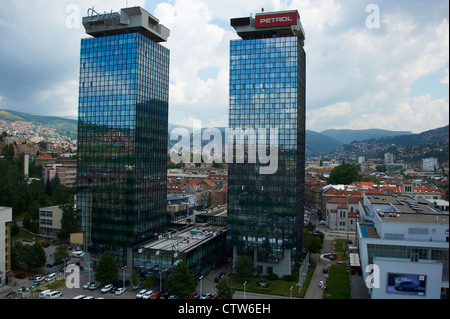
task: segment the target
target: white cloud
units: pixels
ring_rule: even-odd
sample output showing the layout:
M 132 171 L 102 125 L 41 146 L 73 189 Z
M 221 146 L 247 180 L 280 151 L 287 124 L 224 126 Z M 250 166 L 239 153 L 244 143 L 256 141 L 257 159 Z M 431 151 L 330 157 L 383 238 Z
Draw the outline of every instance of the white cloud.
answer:
M 225 127 L 228 121 L 227 117 L 228 95 L 228 44 L 234 33 L 220 27 L 212 21 L 214 17 L 213 11 L 209 8 L 205 1 L 191 0 L 176 0 L 172 4 L 164 3 L 157 6 L 155 14 L 165 26 L 171 29 L 171 36 L 165 45 L 171 50 L 170 97 L 170 122 L 181 125 L 194 114 L 201 121 L 203 126 L 209 126 L 215 123 Z M 217 77 L 204 80 L 199 75 L 200 71 L 211 68 L 218 69 Z
M 446 68 L 445 71 L 446 75 L 445 76 L 440 82 L 441 83 L 445 85 L 445 84 L 448 85 L 449 85 L 449 68 Z
M 306 35 L 305 48 L 307 55 L 307 128 L 318 131 L 330 128 L 383 128 L 418 132 L 448 124 L 448 96 L 438 97 L 412 91 L 413 84 L 431 74 L 446 72 L 435 84 L 448 85 L 449 20 L 447 10 L 449 5 L 441 1 L 394 2 L 379 0 L 381 24 L 379 29 L 369 29 L 365 26 L 366 4 L 360 1 L 340 0 L 252 0 L 248 1 L 234 0 L 221 1 L 211 0 L 167 0 L 151 5 L 155 10 L 151 13 L 172 31 L 167 43 L 162 44 L 171 49 L 169 121 L 174 124 L 187 124 L 194 119 L 201 120 L 203 126 L 226 126 L 228 122 L 229 41 L 238 37 L 228 23 L 231 18 L 258 13 L 263 6 L 266 12 L 298 9 Z M 34 114 L 75 115 L 77 110 L 80 39 L 86 37 L 83 27 L 69 28 L 67 22 L 75 22 L 67 11 L 68 6 L 78 5 L 80 15 L 84 17 L 88 8 L 94 6 L 97 11 L 118 11 L 126 5 L 124 0 L 38 1 L 0 1 L 0 97 L 0 107 L 9 107 Z M 133 0 L 128 5 L 139 5 L 147 9 L 151 1 Z

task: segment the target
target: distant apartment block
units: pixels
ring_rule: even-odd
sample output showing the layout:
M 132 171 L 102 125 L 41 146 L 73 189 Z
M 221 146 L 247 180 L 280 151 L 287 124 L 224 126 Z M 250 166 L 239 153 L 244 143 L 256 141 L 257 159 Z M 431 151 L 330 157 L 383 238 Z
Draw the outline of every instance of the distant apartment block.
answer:
M 385 153 L 384 157 L 384 161 L 385 165 L 390 165 L 394 163 L 394 157 L 392 153 Z
M 11 273 L 11 234 L 12 212 L 12 208 L 8 207 L 0 207 L 0 287 L 7 283 L 7 276 L 10 271 Z
M 436 158 L 425 158 L 423 159 L 422 160 L 422 170 L 424 171 L 433 172 L 437 170 L 438 168 L 438 159 Z
M 42 167 L 42 176 L 44 184 L 48 180 L 52 181 L 57 175 L 60 184 L 66 187 L 73 187 L 76 181 L 77 165 L 55 164 L 48 164 Z
M 58 233 L 61 229 L 61 222 L 63 211 L 59 206 L 52 206 L 50 207 L 44 207 L 39 209 L 39 233 L 42 235 L 56 238 Z

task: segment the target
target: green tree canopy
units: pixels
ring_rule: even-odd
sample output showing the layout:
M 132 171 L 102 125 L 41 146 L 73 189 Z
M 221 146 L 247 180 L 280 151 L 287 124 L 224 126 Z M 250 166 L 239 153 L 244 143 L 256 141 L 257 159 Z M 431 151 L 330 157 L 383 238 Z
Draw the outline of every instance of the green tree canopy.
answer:
M 54 264 L 59 265 L 63 264 L 64 262 L 64 260 L 66 260 L 70 259 L 67 249 L 62 246 L 58 246 L 53 256 Z
M 256 267 L 254 267 L 253 260 L 250 256 L 239 256 L 236 258 L 235 269 L 235 270 L 238 276 L 244 278 L 252 277 L 256 270 Z
M 231 280 L 227 274 L 223 278 L 222 277 L 216 287 L 216 290 L 220 298 L 225 299 L 232 299 L 233 295 L 234 295 L 234 291 L 232 288 L 232 284 Z
M 101 257 L 97 264 L 95 275 L 95 280 L 99 281 L 102 285 L 111 284 L 115 284 L 118 280 L 118 271 L 117 264 L 110 252 L 106 251 Z
M 328 184 L 350 184 L 355 181 L 360 181 L 360 176 L 356 166 L 352 164 L 348 163 L 343 163 L 332 170 L 329 177 L 327 181 Z
M 73 205 L 71 203 L 67 203 L 67 204 L 60 205 L 60 207 L 63 211 L 61 219 L 61 229 L 58 233 L 57 235 L 60 240 L 66 240 L 69 238 L 70 234 L 76 231 L 77 230 L 76 225 L 76 214 L 74 211 Z
M 174 273 L 168 276 L 168 278 L 166 282 L 165 287 L 168 293 L 171 294 L 184 297 L 191 295 L 195 290 L 197 285 L 197 281 L 188 266 L 184 261 L 180 261 L 174 268 Z
M 42 246 L 37 242 L 33 245 L 24 245 L 22 249 L 22 253 L 21 260 L 27 265 L 29 270 L 34 269 L 36 269 L 45 266 L 46 261 L 46 257 L 45 252 Z

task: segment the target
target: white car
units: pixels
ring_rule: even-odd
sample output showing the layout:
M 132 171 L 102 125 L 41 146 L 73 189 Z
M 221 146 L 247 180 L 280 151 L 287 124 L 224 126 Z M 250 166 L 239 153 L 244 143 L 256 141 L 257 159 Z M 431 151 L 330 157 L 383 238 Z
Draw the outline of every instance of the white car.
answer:
M 107 284 L 109 285 L 105 285 L 100 291 L 102 293 L 106 293 L 110 291 L 113 287 L 113 285 L 111 284 Z
M 322 220 L 320 220 L 319 223 L 319 225 L 326 225 L 326 221 Z
M 88 282 L 83 286 L 83 289 L 88 289 L 91 284 L 94 284 L 94 282 L 90 282 L 92 281 Z
M 117 295 L 123 295 L 121 294 L 125 293 L 126 289 L 122 287 L 121 287 L 117 289 L 115 293 Z
M 147 289 L 144 289 L 140 291 L 139 292 L 136 296 L 136 299 L 142 299 L 143 295 L 147 292 Z
M 145 292 L 143 296 L 142 295 L 142 299 L 150 299 L 150 298 L 153 293 L 153 292 L 154 291 L 150 290 L 146 292 Z

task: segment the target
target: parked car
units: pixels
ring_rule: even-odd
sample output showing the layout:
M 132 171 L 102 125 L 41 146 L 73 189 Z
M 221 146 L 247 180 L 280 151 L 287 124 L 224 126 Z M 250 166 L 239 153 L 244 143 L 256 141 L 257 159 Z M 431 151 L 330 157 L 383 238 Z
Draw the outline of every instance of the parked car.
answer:
M 324 281 L 319 281 L 319 284 L 318 285 L 320 288 L 325 290 L 326 289 L 326 285 Z
M 110 291 L 113 287 L 113 285 L 112 284 L 108 284 L 104 286 L 100 291 L 102 293 L 106 293 Z
M 136 299 L 142 299 L 143 295 L 147 292 L 147 289 L 142 289 L 144 290 L 139 291 L 137 295 L 136 293 Z
M 51 292 L 47 294 L 46 294 L 44 299 L 58 299 L 62 297 L 62 293 L 59 291 L 53 291 Z
M 71 256 L 75 258 L 83 258 L 84 256 L 84 252 L 82 251 L 76 251 L 72 252 Z
M 88 290 L 92 290 L 91 291 L 95 290 L 99 288 L 99 284 L 95 283 L 91 284 L 88 288 Z
M 150 297 L 153 293 L 152 289 L 151 291 L 150 289 L 149 291 L 145 292 L 142 297 L 142 299 L 150 299 Z
M 160 297 L 160 299 L 168 299 L 170 295 L 168 294 L 170 293 L 164 292 Z
M 30 286 L 30 290 L 35 288 L 41 286 L 41 282 L 35 282 Z
M 326 225 L 326 221 L 322 220 L 320 220 L 319 223 L 319 225 Z
M 122 287 L 119 288 L 118 287 L 115 293 L 115 295 L 123 295 L 121 294 L 125 293 L 126 289 Z
M 37 276 L 34 280 L 36 282 L 41 282 L 45 280 L 45 277 L 41 276 Z
M 39 277 L 43 277 L 39 274 L 35 274 L 35 275 L 29 277 L 30 280 L 34 280 Z
M 90 285 L 96 283 L 94 282 L 90 281 L 86 283 L 83 287 L 83 289 L 89 289 L 89 287 Z
M 144 284 L 143 283 L 139 283 L 139 284 L 133 286 L 132 288 L 133 290 L 137 290 L 143 288 L 144 286 Z
M 18 273 L 20 274 L 17 274 L 16 273 L 15 278 L 20 279 L 25 279 L 26 277 L 26 275 L 22 273 Z
M 162 294 L 162 292 L 160 291 L 155 291 L 152 295 L 151 293 L 150 299 L 159 299 Z
M 45 282 L 49 282 L 53 280 L 56 280 L 57 275 L 55 274 L 57 273 L 53 273 L 49 274 L 45 279 Z

